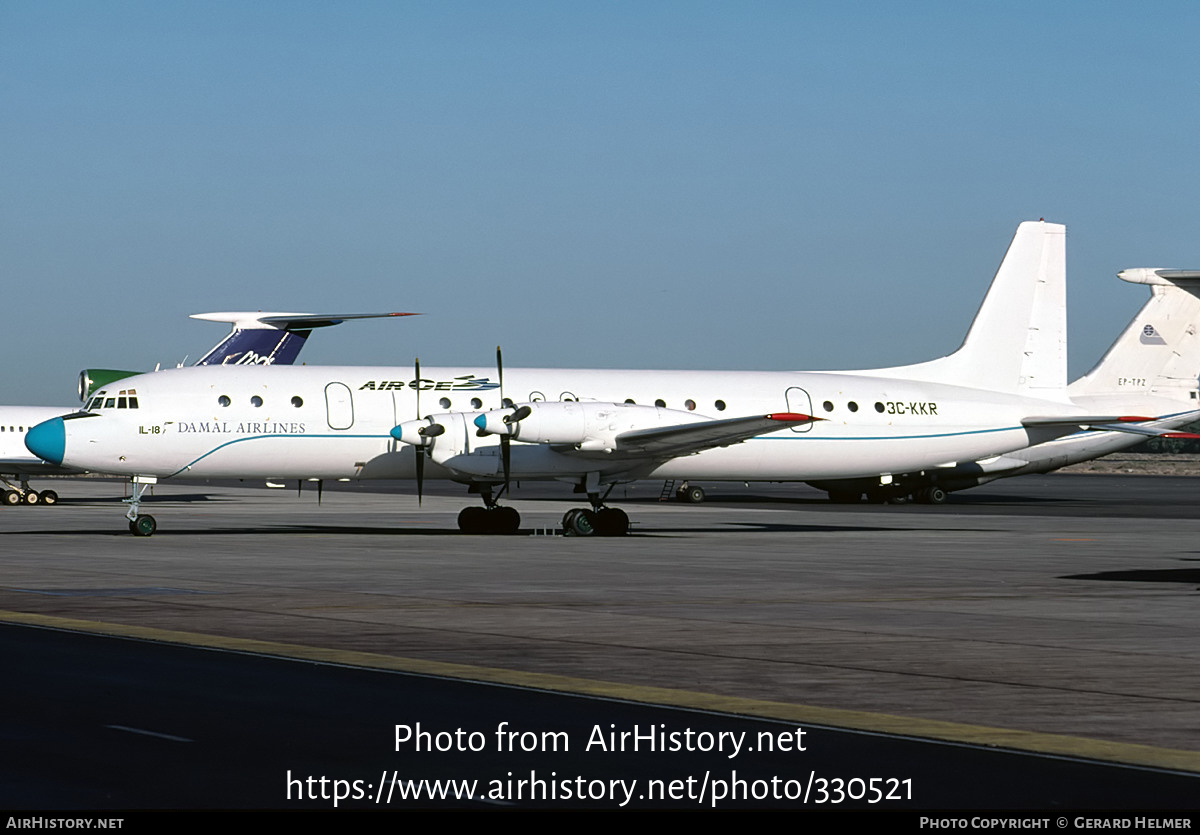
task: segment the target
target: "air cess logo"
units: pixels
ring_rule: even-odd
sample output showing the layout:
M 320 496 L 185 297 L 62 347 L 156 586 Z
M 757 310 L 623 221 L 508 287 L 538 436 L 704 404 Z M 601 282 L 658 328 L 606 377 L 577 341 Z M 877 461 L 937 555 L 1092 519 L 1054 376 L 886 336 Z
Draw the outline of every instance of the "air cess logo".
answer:
M 369 381 L 359 387 L 359 391 L 368 390 L 380 391 L 409 389 L 424 391 L 452 391 L 472 390 L 479 391 L 498 389 L 500 383 L 491 381 L 487 378 L 477 378 L 473 375 L 465 375 L 451 379 L 440 381 L 424 378 L 407 381 L 384 380 L 376 381 Z
M 222 365 L 247 365 L 251 364 L 264 365 L 269 365 L 274 363 L 275 359 L 274 355 L 261 355 L 253 351 L 247 351 L 241 354 L 232 354 L 228 356 L 222 361 Z

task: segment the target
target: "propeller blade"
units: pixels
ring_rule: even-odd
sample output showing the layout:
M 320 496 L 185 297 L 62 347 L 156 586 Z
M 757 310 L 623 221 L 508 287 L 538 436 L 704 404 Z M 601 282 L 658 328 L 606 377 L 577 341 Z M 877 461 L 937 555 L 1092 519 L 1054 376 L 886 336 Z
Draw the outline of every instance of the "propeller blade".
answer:
M 500 435 L 500 443 L 504 477 L 504 492 L 507 496 L 510 484 L 511 468 L 511 438 L 507 435 Z M 496 353 L 497 373 L 502 408 L 508 407 L 511 403 L 504 397 L 502 353 L 501 346 L 497 345 Z
M 414 383 L 416 387 L 416 419 L 420 420 L 420 399 L 421 383 L 419 357 L 414 358 Z
M 524 405 L 519 408 L 511 415 L 505 416 L 503 420 L 506 425 L 510 425 L 521 421 L 529 417 L 532 412 L 532 408 L 528 405 Z
M 415 446 L 414 450 L 416 457 L 416 469 L 418 501 L 420 507 L 423 502 L 423 491 L 425 456 L 424 446 Z M 420 421 L 420 397 L 421 383 L 419 357 L 414 357 L 414 379 L 416 386 L 416 419 Z M 418 430 L 418 434 L 424 436 L 425 428 Z
M 418 501 L 420 507 L 423 499 L 423 488 L 424 474 L 425 456 L 423 448 L 419 447 L 414 447 L 414 451 L 416 456 L 416 473 Z
M 511 450 L 510 446 L 511 440 L 509 436 L 505 435 L 500 435 L 500 442 L 504 475 L 505 493 L 507 494 L 510 480 L 511 464 Z
M 501 346 L 497 346 L 496 356 L 497 372 L 501 405 L 502 408 L 507 407 L 509 404 L 504 396 L 503 375 L 502 355 Z

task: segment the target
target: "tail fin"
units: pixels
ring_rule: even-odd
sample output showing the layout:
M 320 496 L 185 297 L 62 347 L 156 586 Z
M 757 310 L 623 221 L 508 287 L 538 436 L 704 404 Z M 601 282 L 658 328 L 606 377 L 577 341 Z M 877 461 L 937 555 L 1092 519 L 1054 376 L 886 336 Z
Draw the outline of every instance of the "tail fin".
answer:
M 1126 398 L 1139 395 L 1182 402 L 1196 408 L 1200 398 L 1197 379 L 1200 374 L 1200 339 L 1196 336 L 1200 323 L 1200 271 L 1138 268 L 1125 270 L 1117 275 L 1123 280 L 1151 286 L 1151 297 L 1094 368 L 1068 388 L 1071 396 L 1119 396 Z
M 311 331 L 291 331 L 273 328 L 253 327 L 239 327 L 236 323 L 231 333 L 194 364 L 199 366 L 212 364 L 227 365 L 247 365 L 292 364 Z
M 292 364 L 313 329 L 340 324 L 347 320 L 411 316 L 415 313 L 340 314 L 267 313 L 260 312 L 228 312 L 193 314 L 190 318 L 229 323 L 232 327 L 231 333 L 200 359 L 195 365 L 249 365 Z
M 961 347 L 951 355 L 933 361 L 902 367 L 873 370 L 865 373 L 1019 393 L 1051 399 L 1065 397 L 1067 378 L 1066 350 L 1065 255 L 1065 225 L 1040 222 L 1021 222 Z

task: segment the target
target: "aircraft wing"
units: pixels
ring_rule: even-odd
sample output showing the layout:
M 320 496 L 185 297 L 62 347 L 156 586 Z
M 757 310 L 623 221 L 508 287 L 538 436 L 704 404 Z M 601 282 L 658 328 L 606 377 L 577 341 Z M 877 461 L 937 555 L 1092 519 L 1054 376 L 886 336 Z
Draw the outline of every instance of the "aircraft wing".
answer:
M 1166 430 L 1140 425 L 1146 423 L 1160 419 L 1142 416 L 1082 415 L 1067 417 L 1029 417 L 1022 419 L 1021 424 L 1027 427 L 1075 427 L 1091 431 L 1113 431 L 1152 437 L 1191 439 L 1200 439 L 1200 434 Z
M 671 426 L 627 431 L 616 436 L 616 452 L 651 456 L 657 458 L 675 457 L 696 453 L 707 449 L 732 445 L 756 436 L 821 419 L 798 413 L 775 413 L 767 415 L 715 420 Z
M 30 456 L 19 458 L 0 458 L 0 474 L 9 475 L 15 474 L 26 475 L 52 475 L 79 474 L 84 472 L 83 470 L 50 463 Z

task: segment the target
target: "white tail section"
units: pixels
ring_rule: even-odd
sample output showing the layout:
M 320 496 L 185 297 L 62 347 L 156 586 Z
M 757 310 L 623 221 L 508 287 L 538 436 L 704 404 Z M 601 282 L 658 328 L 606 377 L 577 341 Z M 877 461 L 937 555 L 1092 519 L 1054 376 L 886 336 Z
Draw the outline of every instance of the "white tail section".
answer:
M 947 357 L 914 365 L 852 373 L 903 378 L 1025 394 L 1050 399 L 1066 398 L 1067 368 L 1066 362 L 1065 229 L 1063 225 L 1040 221 L 1021 223 L 960 349 Z
M 1185 402 L 1195 408 L 1198 403 L 1197 378 L 1200 373 L 1200 339 L 1196 336 L 1200 323 L 1200 271 L 1139 268 L 1126 270 L 1117 275 L 1125 281 L 1149 285 L 1152 295 L 1096 366 L 1083 377 L 1071 384 L 1069 391 L 1072 396 L 1094 396 L 1153 397 Z

